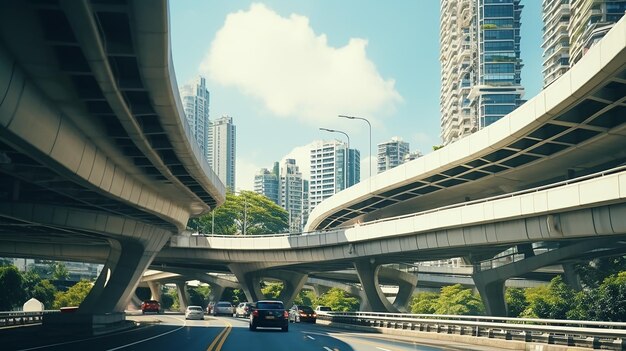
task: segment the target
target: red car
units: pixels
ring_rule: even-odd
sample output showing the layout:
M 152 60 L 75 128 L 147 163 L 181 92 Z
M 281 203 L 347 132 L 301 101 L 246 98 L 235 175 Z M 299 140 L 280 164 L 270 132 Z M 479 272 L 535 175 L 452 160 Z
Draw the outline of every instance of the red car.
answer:
M 141 306 L 142 313 L 144 314 L 148 312 L 160 313 L 160 304 L 158 301 L 154 300 L 147 300 L 143 302 Z

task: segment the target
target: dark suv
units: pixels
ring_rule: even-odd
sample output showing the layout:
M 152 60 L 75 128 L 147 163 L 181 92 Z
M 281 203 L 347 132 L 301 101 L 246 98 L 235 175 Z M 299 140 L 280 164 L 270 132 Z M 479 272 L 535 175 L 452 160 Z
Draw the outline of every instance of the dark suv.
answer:
M 288 316 L 289 321 L 294 323 L 301 322 L 305 322 L 316 323 L 317 315 L 310 306 L 300 305 L 294 305 L 289 311 L 289 318 Z
M 267 300 L 263 300 L 252 303 L 249 308 L 250 312 L 249 329 L 253 331 L 258 327 L 280 327 L 282 331 L 287 332 L 289 326 L 288 313 L 285 309 L 284 305 L 281 301 Z

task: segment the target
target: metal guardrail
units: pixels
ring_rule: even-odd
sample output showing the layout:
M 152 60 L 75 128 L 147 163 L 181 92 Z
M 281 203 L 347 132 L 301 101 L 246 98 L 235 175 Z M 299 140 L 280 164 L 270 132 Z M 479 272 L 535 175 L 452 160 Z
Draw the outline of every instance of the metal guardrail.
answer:
M 437 333 L 462 335 L 480 338 L 487 338 L 583 347 L 597 349 L 626 350 L 626 323 L 571 320 L 560 320 L 473 316 L 377 313 L 373 312 L 330 312 L 318 315 L 318 318 L 333 322 L 379 328 L 385 328 Z
M 31 312 L 14 311 L 12 312 L 0 312 L 0 327 L 15 326 L 21 325 L 36 324 L 42 323 L 43 317 L 45 314 L 58 313 L 61 311 L 57 310 L 45 310 L 47 311 Z

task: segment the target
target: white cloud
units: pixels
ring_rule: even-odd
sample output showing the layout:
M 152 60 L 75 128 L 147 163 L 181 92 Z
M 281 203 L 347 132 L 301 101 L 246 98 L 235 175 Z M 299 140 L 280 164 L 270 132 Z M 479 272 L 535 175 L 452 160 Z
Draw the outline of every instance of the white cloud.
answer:
M 292 14 L 288 17 L 282 17 L 262 4 L 252 4 L 248 10 L 229 14 L 224 25 L 218 32 L 200 68 L 201 72 L 221 85 L 237 87 L 246 94 L 260 100 L 270 112 L 282 117 L 294 117 L 317 126 L 322 121 L 336 120 L 337 114 L 349 114 L 369 117 L 373 120 L 391 114 L 402 98 L 395 88 L 395 80 L 382 78 L 374 63 L 368 59 L 366 52 L 367 40 L 351 38 L 346 46 L 336 48 L 329 46 L 325 34 L 317 35 L 310 26 L 308 17 Z
M 310 180 L 310 151 L 313 145 L 320 141 L 314 141 L 306 145 L 298 146 L 293 149 L 286 155 L 280 160 L 281 166 L 286 159 L 295 159 L 300 171 L 304 179 Z
M 369 168 L 371 165 L 371 176 L 375 176 L 377 173 L 377 160 L 376 156 L 372 156 L 362 157 L 365 155 L 361 154 L 361 160 L 360 164 L 361 166 L 360 173 L 360 177 L 361 181 L 362 181 L 369 178 L 370 176 L 370 168 Z
M 254 177 L 256 174 L 263 166 L 259 166 L 248 160 L 240 156 L 236 160 L 236 188 L 243 190 L 254 190 Z

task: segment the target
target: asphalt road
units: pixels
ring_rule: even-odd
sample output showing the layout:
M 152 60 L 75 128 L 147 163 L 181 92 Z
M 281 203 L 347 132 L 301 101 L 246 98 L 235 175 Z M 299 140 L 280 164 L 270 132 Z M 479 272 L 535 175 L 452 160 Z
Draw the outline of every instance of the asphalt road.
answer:
M 168 350 L 181 351 L 185 350 L 212 351 L 240 351 L 244 350 L 265 351 L 394 351 L 493 350 L 476 346 L 448 345 L 429 340 L 400 340 L 396 337 L 346 331 L 317 324 L 302 323 L 290 324 L 289 332 L 283 332 L 279 329 L 268 329 L 260 328 L 255 331 L 249 331 L 247 319 L 227 317 L 205 317 L 205 320 L 185 320 L 182 314 L 168 314 L 164 315 L 128 316 L 127 318 L 141 323 L 140 327 L 121 332 L 95 337 L 83 337 L 70 335 L 60 336 L 48 336 L 37 333 L 35 328 L 31 332 L 21 331 L 22 335 L 0 343 L 0 350 L 64 350 L 112 351 L 119 350 Z

